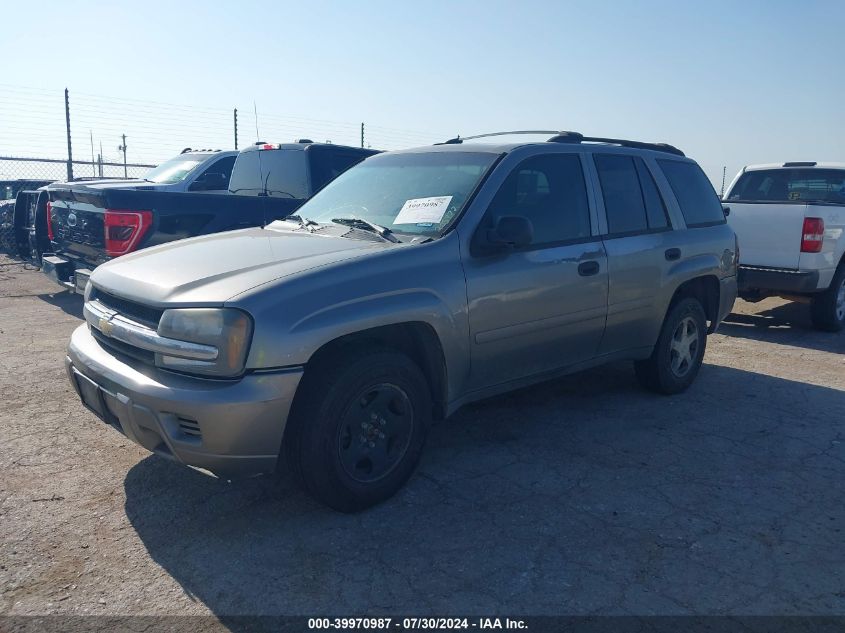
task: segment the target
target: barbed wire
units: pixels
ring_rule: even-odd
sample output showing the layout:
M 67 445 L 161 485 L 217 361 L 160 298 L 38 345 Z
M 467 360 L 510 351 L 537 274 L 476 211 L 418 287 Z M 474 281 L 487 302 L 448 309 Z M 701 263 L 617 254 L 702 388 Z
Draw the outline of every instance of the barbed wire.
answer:
M 122 161 L 123 134 L 126 135 L 127 157 L 130 161 L 159 163 L 185 147 L 233 149 L 235 140 L 234 109 L 201 105 L 150 100 L 114 95 L 101 95 L 70 90 L 71 145 L 74 157 L 88 157 L 93 149 L 95 157 L 102 153 L 104 158 Z M 0 119 L 7 123 L 0 139 L 0 154 L 10 154 L 67 158 L 67 145 L 63 90 L 0 83 Z M 263 140 L 270 142 L 288 142 L 301 138 L 358 146 L 361 141 L 361 123 L 266 111 L 258 107 L 258 127 Z M 454 135 L 365 124 L 365 144 L 378 149 L 396 149 L 435 142 Z M 238 108 L 238 139 L 241 147 L 254 142 L 255 116 L 252 108 Z

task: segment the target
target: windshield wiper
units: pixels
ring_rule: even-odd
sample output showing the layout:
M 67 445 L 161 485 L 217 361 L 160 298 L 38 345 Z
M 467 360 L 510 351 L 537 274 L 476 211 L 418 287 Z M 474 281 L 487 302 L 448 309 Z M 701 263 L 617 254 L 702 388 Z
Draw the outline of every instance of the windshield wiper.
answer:
M 388 242 L 397 243 L 402 242 L 393 233 L 389 228 L 382 226 L 360 218 L 350 218 L 333 218 L 331 222 L 367 231 L 376 234 Z
M 292 220 L 298 222 L 302 228 L 303 228 L 311 232 L 315 230 L 309 227 L 315 226 L 319 226 L 319 223 L 313 220 L 308 218 L 304 218 L 297 214 L 292 214 L 283 219 L 288 220 Z

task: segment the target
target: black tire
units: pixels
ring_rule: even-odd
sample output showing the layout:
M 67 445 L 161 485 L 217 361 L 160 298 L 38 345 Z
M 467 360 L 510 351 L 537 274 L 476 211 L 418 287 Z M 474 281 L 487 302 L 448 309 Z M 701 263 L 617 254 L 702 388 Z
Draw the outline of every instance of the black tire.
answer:
M 289 469 L 302 487 L 318 500 L 341 512 L 356 512 L 386 500 L 401 488 L 412 474 L 419 460 L 431 422 L 432 402 L 428 384 L 419 367 L 403 353 L 382 349 L 348 351 L 308 369 L 296 397 L 283 442 L 283 448 Z
M 839 265 L 828 290 L 815 296 L 811 304 L 811 319 L 814 327 L 820 330 L 832 332 L 838 332 L 845 328 L 845 261 Z
M 701 304 L 696 298 L 684 298 L 672 305 L 664 321 L 658 340 L 650 357 L 645 360 L 635 362 L 635 371 L 638 379 L 645 388 L 655 392 L 669 395 L 679 393 L 687 389 L 697 376 L 705 353 L 707 333 L 706 316 Z M 688 358 L 677 351 L 677 346 L 682 346 L 687 345 Z M 681 332 L 682 323 L 685 329 Z

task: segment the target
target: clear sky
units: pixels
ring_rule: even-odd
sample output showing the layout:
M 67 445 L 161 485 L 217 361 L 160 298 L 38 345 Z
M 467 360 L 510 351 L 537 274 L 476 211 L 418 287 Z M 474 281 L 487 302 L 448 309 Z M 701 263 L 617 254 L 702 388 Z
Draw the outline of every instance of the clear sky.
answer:
M 241 137 L 250 143 L 255 137 L 251 115 L 256 103 L 262 138 L 268 141 L 287 141 L 300 134 L 353 143 L 359 121 L 373 127 L 372 146 L 398 147 L 437 140 L 442 136 L 525 128 L 576 130 L 586 134 L 670 142 L 698 160 L 719 189 L 723 164 L 727 166 L 729 181 L 742 164 L 791 160 L 845 160 L 845 0 L 789 1 L 527 1 L 456 1 L 260 2 L 246 1 L 44 2 L 4 1 L 2 10 L 0 155 L 23 151 L 22 142 L 40 133 L 44 151 L 63 156 L 63 121 L 50 108 L 61 106 L 61 91 L 66 85 L 79 106 L 75 133 L 105 144 L 112 155 L 123 123 L 109 123 L 108 105 L 128 104 L 145 114 L 144 127 L 131 130 L 129 147 L 150 157 L 163 145 L 191 145 L 192 129 L 221 124 L 221 144 L 229 142 L 231 109 L 238 106 L 242 119 Z M 164 109 L 144 106 L 146 101 L 197 107 Z M 38 103 L 49 97 L 50 109 Z

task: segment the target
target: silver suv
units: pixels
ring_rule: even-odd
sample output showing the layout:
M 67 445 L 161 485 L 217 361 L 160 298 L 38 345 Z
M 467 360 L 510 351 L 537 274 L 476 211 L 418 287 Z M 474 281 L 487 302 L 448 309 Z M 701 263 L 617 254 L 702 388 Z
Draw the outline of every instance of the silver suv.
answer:
M 685 390 L 699 373 L 707 337 L 730 311 L 736 296 L 737 245 L 714 190 L 698 165 L 671 146 L 559 133 L 547 142 L 508 145 L 466 144 L 461 138 L 436 146 L 375 155 L 343 174 L 301 207 L 297 215 L 268 226 L 194 238 L 147 249 L 99 266 L 86 289 L 85 323 L 73 333 L 66 362 L 70 378 L 82 401 L 99 417 L 151 452 L 228 477 L 274 471 L 281 459 L 310 493 L 338 511 L 356 511 L 388 498 L 404 484 L 418 462 L 430 422 L 450 415 L 463 404 L 612 360 L 633 360 L 638 378 L 649 389 L 670 395 Z

